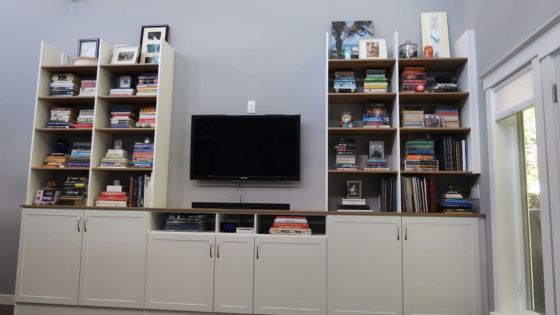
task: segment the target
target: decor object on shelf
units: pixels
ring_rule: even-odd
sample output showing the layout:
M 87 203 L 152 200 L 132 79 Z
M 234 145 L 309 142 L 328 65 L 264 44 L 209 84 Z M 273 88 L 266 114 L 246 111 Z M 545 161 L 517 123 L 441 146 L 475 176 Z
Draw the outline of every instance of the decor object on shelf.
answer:
M 346 184 L 347 184 L 347 199 L 361 199 L 362 197 L 362 182 L 360 181 L 352 180 L 348 180 Z
M 60 64 L 63 65 L 69 65 L 73 64 L 73 59 L 69 54 L 61 53 Z
M 363 128 L 390 128 L 391 124 L 390 120 L 391 116 L 387 111 L 385 104 L 380 103 L 378 104 L 372 104 L 368 105 L 367 111 L 363 117 Z
M 359 40 L 363 38 L 373 38 L 373 21 L 333 21 L 331 27 L 331 59 L 358 59 L 359 55 Z
M 425 13 L 421 13 L 422 41 L 423 47 L 432 46 L 433 50 L 433 58 L 447 58 L 451 57 L 448 31 L 447 16 L 447 12 L 427 12 Z
M 134 64 L 138 61 L 139 46 L 134 46 L 116 45 L 114 48 L 112 57 L 111 64 Z
M 122 149 L 122 140 L 115 140 L 114 144 L 113 149 L 108 149 L 104 158 L 101 159 L 100 166 L 102 168 L 127 168 L 129 163 L 127 150 Z
M 359 44 L 359 59 L 380 59 L 388 57 L 386 39 L 384 38 L 373 38 L 369 39 L 360 39 Z
M 84 66 L 88 65 L 93 66 L 97 65 L 97 59 L 92 57 L 87 57 L 81 56 L 83 57 L 77 57 L 77 58 L 73 60 L 73 64 L 79 66 Z
M 98 59 L 99 51 L 100 39 L 98 38 L 94 38 L 90 39 L 79 39 L 78 43 L 78 47 L 77 56 L 80 57 L 88 57 L 96 59 Z
M 423 52 L 424 50 L 424 58 L 434 58 L 434 54 L 433 47 L 434 46 L 428 45 L 426 47 L 425 45 Z
M 384 150 L 384 141 L 369 141 L 369 145 L 367 165 L 363 170 L 384 170 L 388 169 L 387 164 L 385 157 Z
M 400 45 L 399 48 L 399 58 L 417 58 L 418 56 L 418 44 L 414 43 L 410 41 L 406 41 L 405 43 Z
M 404 92 L 424 92 L 427 82 L 426 75 L 426 71 L 425 67 L 405 67 L 403 71 L 403 75 L 402 86 L 401 90 Z
M 351 112 L 348 111 L 344 111 L 340 117 L 339 124 L 340 127 L 345 128 L 352 128 L 354 127 L 353 118 Z
M 334 91 L 337 93 L 350 92 L 354 93 L 357 90 L 355 81 L 354 72 L 352 71 L 339 71 L 335 72 L 335 78 L 333 86 Z
M 169 32 L 169 25 L 151 25 L 147 26 L 142 26 L 140 45 L 140 63 L 146 63 L 148 64 L 159 63 L 160 59 L 160 55 L 161 45 L 162 41 L 167 41 Z
M 55 205 L 59 200 L 62 192 L 57 186 L 54 180 L 48 180 L 43 188 L 37 190 L 35 196 L 33 203 L 35 205 Z

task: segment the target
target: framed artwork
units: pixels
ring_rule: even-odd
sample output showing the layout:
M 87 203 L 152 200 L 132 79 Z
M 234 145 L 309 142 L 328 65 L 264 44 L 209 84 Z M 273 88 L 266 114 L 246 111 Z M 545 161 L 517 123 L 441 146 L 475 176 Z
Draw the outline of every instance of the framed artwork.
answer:
M 331 48 L 330 59 L 358 59 L 359 55 L 359 40 L 365 38 L 373 38 L 373 21 L 333 21 L 331 27 Z
M 384 142 L 382 141 L 369 141 L 369 152 L 368 159 L 384 159 Z
M 140 63 L 159 63 L 160 53 L 162 41 L 168 41 L 169 25 L 151 25 L 149 26 L 142 26 L 140 45 Z
M 130 75 L 121 75 L 117 77 L 117 85 L 116 83 L 117 88 L 124 89 L 128 89 L 132 88 L 132 76 Z
M 374 38 L 370 39 L 361 39 L 359 42 L 359 59 L 374 59 L 387 58 L 388 54 L 387 49 L 386 39 L 382 38 Z
M 78 43 L 78 47 L 77 56 L 80 57 L 88 57 L 98 59 L 99 49 L 100 38 L 96 38 L 94 39 L 79 39 Z
M 446 12 L 428 12 L 426 13 L 421 13 L 422 42 L 423 46 L 422 51 L 428 51 L 431 53 L 433 58 L 446 58 L 451 57 L 448 31 L 447 14 Z
M 116 45 L 114 48 L 111 64 L 135 64 L 138 58 L 139 46 L 132 46 Z
M 361 199 L 362 197 L 362 182 L 360 181 L 348 180 L 347 183 L 347 198 L 350 199 Z

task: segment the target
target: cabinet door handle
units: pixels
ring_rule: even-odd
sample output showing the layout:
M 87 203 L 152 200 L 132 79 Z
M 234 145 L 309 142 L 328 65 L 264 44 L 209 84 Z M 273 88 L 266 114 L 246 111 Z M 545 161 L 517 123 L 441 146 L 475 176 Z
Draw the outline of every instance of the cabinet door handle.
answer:
M 81 224 L 81 216 L 78 220 L 77 227 L 77 231 L 80 232 L 81 232 L 80 226 Z
M 400 226 L 399 225 L 395 226 L 397 227 L 397 240 L 400 240 Z
M 86 217 L 84 223 L 84 232 L 87 232 L 87 227 L 88 217 Z
M 211 240 L 209 243 L 210 247 L 209 245 L 209 255 L 211 259 L 213 256 L 213 243 Z
M 220 247 L 221 243 L 219 242 L 217 242 L 216 253 L 216 257 L 219 258 L 220 258 Z
M 407 224 L 405 224 L 405 231 L 404 240 L 407 240 L 408 238 L 407 228 Z
M 256 249 L 256 259 L 260 259 L 260 243 L 258 243 Z

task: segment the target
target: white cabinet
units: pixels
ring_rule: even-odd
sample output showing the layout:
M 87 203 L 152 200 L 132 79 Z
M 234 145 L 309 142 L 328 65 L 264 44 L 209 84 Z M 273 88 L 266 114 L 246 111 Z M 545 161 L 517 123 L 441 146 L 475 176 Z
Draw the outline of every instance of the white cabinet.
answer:
M 466 315 L 481 314 L 481 298 L 479 244 L 477 218 L 434 218 L 402 217 L 405 238 L 403 242 L 403 272 L 404 314 L 443 314 Z
M 393 314 L 402 314 L 402 304 L 401 223 L 401 217 L 345 216 L 332 216 L 327 219 L 328 243 L 328 289 L 327 302 L 329 315 L 350 313 L 386 315 Z
M 255 238 L 256 253 L 254 283 L 254 312 L 258 314 L 294 315 L 307 314 L 325 314 L 326 300 L 326 236 L 280 236 L 258 235 Z
M 214 312 L 231 313 L 244 313 L 248 314 L 253 313 L 253 283 L 254 261 L 254 235 L 228 235 L 218 234 L 216 238 L 215 274 L 214 287 Z
M 148 250 L 146 296 L 146 308 L 153 309 L 212 312 L 213 308 L 214 260 L 214 233 L 156 232 L 149 232 L 148 237 Z
M 141 211 L 120 211 L 86 210 L 84 216 L 84 226 L 81 264 L 79 305 L 136 308 L 142 308 L 144 304 L 145 270 L 146 262 L 146 243 L 149 224 L 149 213 Z
M 16 288 L 15 298 L 17 302 L 26 302 L 76 305 L 78 300 L 78 291 L 81 245 L 82 238 L 81 223 L 83 210 L 23 209 L 22 214 L 19 249 Z

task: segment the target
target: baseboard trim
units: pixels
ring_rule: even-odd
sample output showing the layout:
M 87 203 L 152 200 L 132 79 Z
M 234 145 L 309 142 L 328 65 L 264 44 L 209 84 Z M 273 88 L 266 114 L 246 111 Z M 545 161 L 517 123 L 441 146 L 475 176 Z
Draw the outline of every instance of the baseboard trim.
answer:
M 0 294 L 0 305 L 14 305 L 14 295 L 8 295 Z

